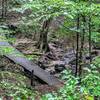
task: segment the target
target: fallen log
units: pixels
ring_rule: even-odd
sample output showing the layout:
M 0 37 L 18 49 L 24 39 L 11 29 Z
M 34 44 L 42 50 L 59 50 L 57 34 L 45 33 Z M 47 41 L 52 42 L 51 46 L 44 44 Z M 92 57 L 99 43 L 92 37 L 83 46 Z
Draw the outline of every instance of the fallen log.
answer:
M 42 69 L 37 65 L 30 61 L 20 52 L 11 45 L 6 41 L 0 41 L 0 47 L 3 48 L 4 46 L 4 48 L 8 47 L 11 48 L 11 51 L 7 53 L 4 53 L 3 55 L 11 60 L 16 63 L 22 66 L 22 67 L 30 72 L 34 71 L 34 75 L 42 80 L 46 83 L 51 86 L 55 86 L 56 87 L 57 86 L 58 87 L 63 85 L 62 82 L 52 75 L 50 75 L 50 73 L 45 71 Z

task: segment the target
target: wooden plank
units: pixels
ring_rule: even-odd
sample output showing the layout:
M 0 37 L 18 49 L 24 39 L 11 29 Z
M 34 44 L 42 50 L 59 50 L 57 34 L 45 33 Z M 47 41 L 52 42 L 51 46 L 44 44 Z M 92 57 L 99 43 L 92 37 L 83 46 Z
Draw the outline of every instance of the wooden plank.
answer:
M 34 71 L 34 75 L 36 76 L 45 82 L 49 85 L 51 86 L 62 85 L 62 82 L 57 79 L 57 78 L 52 75 L 50 75 L 50 73 L 45 71 L 35 64 L 30 61 L 20 52 L 8 43 L 9 42 L 3 41 L 5 42 L 1 41 L 0 43 L 0 47 L 3 48 L 3 47 L 6 48 L 6 47 L 11 48 L 11 51 L 9 53 L 5 53 L 4 56 L 5 56 L 16 63 L 20 65 L 24 68 L 31 72 L 32 72 L 33 69 Z

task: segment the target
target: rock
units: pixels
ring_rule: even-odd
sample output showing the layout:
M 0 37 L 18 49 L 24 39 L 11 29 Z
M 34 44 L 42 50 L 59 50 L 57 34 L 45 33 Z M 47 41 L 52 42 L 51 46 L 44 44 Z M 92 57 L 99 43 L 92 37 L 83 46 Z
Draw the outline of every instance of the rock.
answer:
M 55 65 L 55 71 L 58 72 L 62 72 L 65 68 L 65 66 L 63 65 Z
M 56 60 L 57 59 L 55 55 L 51 52 L 50 52 L 46 54 L 47 58 L 54 60 Z
M 68 64 L 69 64 L 75 61 L 76 57 L 75 53 L 76 55 L 75 51 L 71 50 L 69 52 L 64 55 L 63 59 L 67 65 Z
M 88 54 L 86 57 L 86 60 L 90 60 L 90 56 Z
M 18 26 L 11 24 L 6 25 L 8 26 L 8 28 L 14 31 L 18 28 L 16 27 Z
M 73 73 L 74 75 L 76 71 L 76 65 L 71 65 L 71 69 Z
M 91 53 L 91 57 L 92 59 L 100 54 L 99 53 L 99 52 L 95 50 L 96 51 L 92 51 Z M 88 53 L 86 56 L 85 54 L 85 59 L 88 60 L 90 60 L 90 57 Z
M 43 63 L 43 62 L 38 61 L 38 63 L 37 63 L 41 68 L 45 70 L 46 68 L 46 67 Z

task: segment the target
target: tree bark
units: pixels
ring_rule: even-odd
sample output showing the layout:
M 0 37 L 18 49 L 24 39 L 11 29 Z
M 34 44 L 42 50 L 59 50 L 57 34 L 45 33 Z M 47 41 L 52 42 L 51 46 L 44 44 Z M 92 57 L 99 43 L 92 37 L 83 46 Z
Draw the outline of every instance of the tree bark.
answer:
M 49 19 L 44 21 L 42 27 L 40 34 L 39 40 L 38 43 L 38 47 L 41 51 L 48 52 L 50 51 L 48 44 L 48 33 L 51 21 L 51 18 L 49 18 Z
M 90 60 L 90 64 L 92 62 L 91 51 L 92 44 L 90 43 L 92 42 L 91 37 L 91 16 L 89 16 L 89 52 Z
M 76 43 L 77 41 L 76 54 L 76 63 L 75 76 L 77 76 L 78 72 L 79 60 L 79 32 L 77 31 L 76 38 L 77 36 Z M 77 22 L 77 29 L 78 31 L 80 27 L 80 17 L 78 13 Z
M 2 9 L 2 16 L 1 14 L 2 18 L 2 19 L 6 17 L 7 11 L 7 0 L 2 0 L 2 5 L 1 3 Z
M 80 83 L 81 83 L 82 72 L 83 60 L 83 54 L 84 48 L 85 36 L 85 32 L 86 34 L 85 29 L 86 18 L 83 14 L 82 18 L 83 20 L 83 31 L 82 29 L 83 33 L 82 31 L 80 38 L 81 38 L 81 43 L 80 52 L 79 61 L 80 59 L 79 66 L 79 71 Z

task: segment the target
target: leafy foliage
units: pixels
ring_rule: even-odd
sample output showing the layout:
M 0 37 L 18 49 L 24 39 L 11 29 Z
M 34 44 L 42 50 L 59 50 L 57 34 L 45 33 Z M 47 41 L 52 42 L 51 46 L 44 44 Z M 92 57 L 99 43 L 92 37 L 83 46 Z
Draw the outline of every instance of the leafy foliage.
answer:
M 67 70 L 63 72 L 62 73 L 62 79 L 65 80 L 65 84 L 63 88 L 61 88 L 57 93 L 53 92 L 55 93 L 50 93 L 43 96 L 42 99 L 45 100 L 50 100 L 48 99 L 52 100 L 50 99 L 55 100 L 94 100 L 94 96 L 98 96 L 99 98 L 100 94 L 100 77 L 99 73 L 96 68 L 100 67 L 96 64 L 97 65 L 92 64 L 91 67 L 92 68 L 88 70 L 86 75 L 82 78 L 82 82 L 80 86 L 79 83 L 78 79 L 79 80 L 80 79 L 73 77 L 75 76 L 71 75 L 71 71 L 67 71 Z M 100 65 L 100 60 L 99 63 Z
M 26 77 L 19 74 L 17 74 L 5 71 L 1 71 L 0 74 L 1 81 L 0 82 L 0 89 L 2 89 L 2 93 L 3 92 L 1 96 L 6 96 L 4 95 L 10 96 L 14 98 L 14 100 L 15 100 L 19 99 L 17 98 L 25 100 L 29 98 L 33 100 L 34 100 L 35 94 L 34 92 L 33 94 L 33 90 L 30 90 L 29 86 L 28 88 L 25 82 L 26 79 L 27 81 L 27 78 Z M 9 77 L 9 79 L 6 78 Z M 12 80 L 11 78 L 12 76 Z
M 93 43 L 98 43 L 99 46 L 100 44 L 100 5 L 92 2 L 93 0 L 91 2 L 88 0 L 78 0 L 68 0 L 70 1 L 64 0 L 28 0 L 11 0 L 11 2 L 13 2 L 11 6 L 15 7 L 11 10 L 14 10 L 23 14 L 24 14 L 26 10 L 30 10 L 31 12 L 32 13 L 26 16 L 27 17 L 22 17 L 21 23 L 19 26 L 19 30 L 23 33 L 38 33 L 41 31 L 42 25 L 44 21 L 49 19 L 50 18 L 53 20 L 60 16 L 64 16 L 64 22 L 60 25 L 59 30 L 53 33 L 55 34 L 56 32 L 63 36 L 67 35 L 67 37 L 69 36 L 76 35 L 76 32 L 80 32 L 80 36 L 81 34 L 83 29 L 85 29 L 87 34 L 85 36 L 86 40 L 89 34 L 87 24 L 88 26 L 89 21 L 86 22 L 84 26 L 83 24 L 84 24 L 81 17 L 81 26 L 79 30 L 76 29 L 76 18 L 78 15 L 87 17 L 86 18 L 88 21 L 90 16 L 92 21 L 91 21 L 92 39 Z M 92 64 L 87 66 L 88 67 L 84 66 L 83 71 L 84 72 L 82 77 L 81 84 L 79 84 L 79 78 L 75 78 L 72 74 L 70 70 L 64 71 L 61 76 L 61 79 L 65 81 L 65 86 L 56 92 L 50 93 L 43 95 L 42 94 L 41 100 L 94 100 L 94 96 L 96 96 L 100 97 L 100 76 L 99 72 L 100 68 L 100 57 L 98 57 L 94 60 Z M 32 91 L 26 87 L 23 83 L 17 86 L 14 84 L 8 83 L 4 81 L 2 81 L 0 85 L 1 88 L 10 90 L 13 89 L 18 91 L 14 93 L 13 93 L 9 91 L 6 93 L 14 96 L 20 96 L 25 99 L 30 95 L 34 98 L 32 94 Z M 4 48 L 2 51 L 6 53 L 12 52 L 11 51 L 11 49 L 9 48 Z M 9 31 L 0 29 L 0 33 L 9 33 L 7 32 Z M 5 37 L 4 37 L 0 35 L 0 41 L 2 40 L 6 41 Z M 29 59 L 33 58 L 31 57 L 33 56 L 29 56 Z

